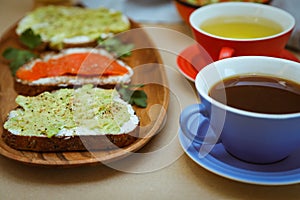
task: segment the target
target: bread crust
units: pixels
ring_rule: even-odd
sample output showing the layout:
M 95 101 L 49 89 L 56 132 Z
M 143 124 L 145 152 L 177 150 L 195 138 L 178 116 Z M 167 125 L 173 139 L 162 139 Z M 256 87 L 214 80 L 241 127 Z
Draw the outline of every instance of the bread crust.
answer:
M 58 137 L 54 136 L 50 138 L 43 136 L 25 136 L 13 134 L 4 128 L 2 136 L 4 142 L 10 147 L 18 150 L 22 150 L 40 152 L 58 152 L 71 151 L 102 150 L 106 150 L 120 148 L 127 146 L 133 143 L 137 140 L 139 133 L 139 126 L 137 126 L 132 132 L 115 135 L 114 134 L 98 135 L 71 136 L 62 136 Z
M 99 45 L 97 40 L 91 40 L 86 42 L 82 42 L 74 43 L 76 42 L 70 43 L 71 42 L 67 43 L 63 42 L 63 48 L 61 49 L 55 48 L 50 46 L 50 42 L 46 41 L 44 41 L 38 46 L 33 49 L 37 51 L 37 52 L 54 51 L 59 51 L 64 49 L 73 48 L 97 48 Z M 20 37 L 20 34 L 18 34 L 18 37 Z M 25 46 L 24 46 L 25 48 L 27 47 Z
M 20 82 L 18 82 L 15 78 L 14 83 L 14 88 L 16 92 L 20 95 L 29 96 L 35 96 L 46 91 L 53 91 L 64 88 L 76 88 L 81 86 L 83 84 L 74 85 L 76 84 L 71 84 L 66 86 L 53 84 L 43 85 L 34 85 L 24 84 Z M 94 85 L 95 87 L 99 87 L 105 89 L 114 89 L 117 83 L 114 84 L 98 85 Z

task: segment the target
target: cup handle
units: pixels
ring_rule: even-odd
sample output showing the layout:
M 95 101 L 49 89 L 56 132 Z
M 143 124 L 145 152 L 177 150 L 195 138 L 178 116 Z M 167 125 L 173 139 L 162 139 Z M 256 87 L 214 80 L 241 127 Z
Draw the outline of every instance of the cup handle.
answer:
M 231 57 L 234 55 L 235 50 L 233 48 L 227 47 L 222 47 L 222 48 L 219 53 L 219 60 Z
M 216 136 L 213 131 L 210 125 L 210 122 L 208 114 L 204 105 L 202 104 L 194 104 L 189 106 L 183 110 L 180 116 L 180 127 L 182 131 L 182 132 L 186 137 L 192 141 L 202 145 L 202 144 L 206 144 L 213 145 L 221 142 L 219 138 L 216 138 Z

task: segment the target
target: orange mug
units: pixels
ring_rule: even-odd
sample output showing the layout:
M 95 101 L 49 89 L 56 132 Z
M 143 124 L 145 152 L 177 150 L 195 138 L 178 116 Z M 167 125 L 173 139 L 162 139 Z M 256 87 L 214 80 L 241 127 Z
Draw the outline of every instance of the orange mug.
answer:
M 256 56 L 266 56 L 279 57 L 284 49 L 295 26 L 295 18 L 287 12 L 278 8 L 268 5 L 254 3 L 238 2 L 227 2 L 225 3 L 218 3 L 205 6 L 197 9 L 190 15 L 189 22 L 195 39 L 210 55 L 214 61 L 235 56 L 245 56 L 249 55 Z M 251 17 L 255 19 L 259 18 L 269 20 L 281 27 L 281 30 L 277 33 L 261 37 L 238 38 L 227 36 L 221 36 L 204 31 L 201 27 L 203 23 L 210 19 L 217 18 L 244 17 Z

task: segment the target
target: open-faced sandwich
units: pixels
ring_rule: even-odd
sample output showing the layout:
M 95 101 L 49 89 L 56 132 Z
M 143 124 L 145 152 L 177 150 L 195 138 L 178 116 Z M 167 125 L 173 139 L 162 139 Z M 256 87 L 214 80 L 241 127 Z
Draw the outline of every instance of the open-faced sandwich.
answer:
M 14 110 L 9 113 L 7 120 L 4 124 L 4 131 L 2 135 L 5 142 L 13 148 L 20 150 L 26 150 L 42 152 L 67 151 L 95 150 L 104 149 L 109 149 L 126 146 L 133 143 L 138 136 L 139 129 L 138 128 L 139 120 L 130 104 L 121 99 L 116 90 L 96 88 L 89 84 L 76 89 L 62 89 L 51 92 L 45 92 L 36 96 L 28 97 L 20 95 L 16 97 L 16 101 L 19 106 Z
M 33 60 L 23 65 L 16 71 L 15 78 L 15 89 L 18 94 L 27 95 L 36 95 L 44 91 L 50 91 L 58 89 L 62 87 L 72 87 L 87 84 L 92 84 L 104 88 L 112 88 L 117 84 L 126 84 L 130 82 L 133 74 L 132 68 L 124 63 L 122 60 L 114 58 L 110 53 L 103 49 L 97 48 L 71 48 L 62 50 L 58 53 L 46 53 L 39 58 Z
M 24 18 L 20 20 L 16 29 L 16 33 L 20 35 L 27 30 L 30 29 L 36 34 L 40 35 L 43 42 L 53 49 L 62 49 L 67 47 L 82 46 L 89 45 L 96 42 L 99 37 L 103 39 L 107 38 L 113 35 L 130 29 L 130 22 L 128 18 L 120 12 L 105 8 L 92 9 L 77 7 L 53 6 L 44 6 L 36 9 L 27 14 Z

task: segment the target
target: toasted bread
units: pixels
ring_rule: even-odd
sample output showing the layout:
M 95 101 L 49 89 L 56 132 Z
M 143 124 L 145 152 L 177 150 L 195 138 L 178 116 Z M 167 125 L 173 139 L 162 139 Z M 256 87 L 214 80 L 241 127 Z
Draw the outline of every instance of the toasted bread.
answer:
M 46 137 L 28 136 L 15 135 L 7 130 L 3 131 L 2 137 L 5 143 L 11 147 L 18 150 L 22 150 L 40 152 L 52 152 L 75 151 L 83 151 L 90 150 L 88 151 L 104 150 L 108 150 L 118 148 L 122 148 L 127 146 L 135 142 L 138 136 L 139 128 L 138 130 L 138 126 L 135 130 L 130 133 L 114 135 L 114 134 L 99 135 L 75 136 L 65 136 L 53 137 L 50 139 Z
M 4 124 L 4 129 L 2 137 L 6 144 L 13 148 L 20 150 L 26 150 L 42 152 L 72 151 L 95 150 L 112 149 L 126 146 L 133 143 L 138 137 L 139 131 L 139 120 L 130 104 L 122 100 L 116 91 L 111 89 L 107 89 L 95 88 L 91 85 L 86 85 L 77 89 L 61 89 L 51 93 L 45 92 L 39 95 L 32 97 L 27 97 L 19 95 L 15 100 L 20 106 L 9 113 L 8 119 Z

